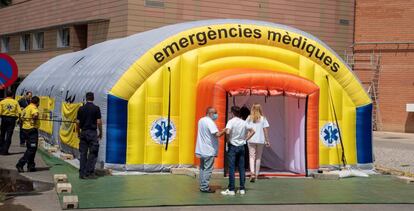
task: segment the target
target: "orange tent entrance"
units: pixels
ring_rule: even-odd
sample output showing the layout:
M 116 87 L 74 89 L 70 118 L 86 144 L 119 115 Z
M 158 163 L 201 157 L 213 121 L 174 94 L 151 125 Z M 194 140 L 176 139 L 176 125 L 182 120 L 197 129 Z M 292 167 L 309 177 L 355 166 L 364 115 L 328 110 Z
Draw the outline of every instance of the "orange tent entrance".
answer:
M 218 72 L 211 74 L 200 80 L 197 90 L 197 120 L 204 116 L 206 108 L 210 106 L 216 107 L 219 117 L 216 123 L 219 129 L 224 128 L 226 122 L 228 93 L 236 90 L 251 89 L 260 92 L 264 90 L 268 90 L 267 94 L 270 95 L 280 93 L 285 93 L 285 95 L 295 96 L 299 97 L 304 96 L 306 100 L 305 121 L 304 131 L 305 133 L 304 148 L 306 171 L 318 169 L 319 165 L 318 158 L 318 119 L 319 87 L 309 80 L 294 75 L 271 71 L 251 69 L 233 69 Z M 219 139 L 219 152 L 216 160 L 215 167 L 220 169 L 224 168 L 224 163 L 225 155 L 224 138 Z

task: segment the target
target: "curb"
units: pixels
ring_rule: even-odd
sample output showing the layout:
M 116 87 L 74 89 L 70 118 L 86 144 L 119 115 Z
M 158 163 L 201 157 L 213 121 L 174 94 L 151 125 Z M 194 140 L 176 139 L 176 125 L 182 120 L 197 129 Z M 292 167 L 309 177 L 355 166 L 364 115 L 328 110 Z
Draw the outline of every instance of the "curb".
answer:
M 412 177 L 414 178 L 414 173 L 412 173 L 395 169 L 382 166 L 378 165 L 375 165 L 375 168 L 379 173 L 387 175 L 401 176 Z

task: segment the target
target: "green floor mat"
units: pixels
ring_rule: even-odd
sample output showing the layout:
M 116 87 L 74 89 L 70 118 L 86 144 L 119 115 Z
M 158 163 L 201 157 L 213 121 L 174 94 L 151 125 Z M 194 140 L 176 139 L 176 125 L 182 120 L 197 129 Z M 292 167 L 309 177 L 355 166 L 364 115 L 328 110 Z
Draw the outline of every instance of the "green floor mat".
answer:
M 187 176 L 173 175 L 114 176 L 101 177 L 96 180 L 78 180 L 78 170 L 63 161 L 44 153 L 40 153 L 47 164 L 51 166 L 52 173 L 66 173 L 73 188 L 73 194 L 79 195 L 79 208 L 102 208 L 125 207 L 154 206 L 207 205 L 250 204 L 294 204 L 355 203 L 414 203 L 414 186 L 398 182 L 390 176 L 372 176 L 368 178 L 350 178 L 338 180 L 318 180 L 307 178 L 280 178 L 259 180 L 255 183 L 246 183 L 247 192 L 246 196 L 221 196 L 219 190 L 214 194 L 206 194 L 198 192 L 198 180 Z M 221 189 L 226 187 L 228 180 L 224 179 L 213 179 L 210 184 L 215 188 Z

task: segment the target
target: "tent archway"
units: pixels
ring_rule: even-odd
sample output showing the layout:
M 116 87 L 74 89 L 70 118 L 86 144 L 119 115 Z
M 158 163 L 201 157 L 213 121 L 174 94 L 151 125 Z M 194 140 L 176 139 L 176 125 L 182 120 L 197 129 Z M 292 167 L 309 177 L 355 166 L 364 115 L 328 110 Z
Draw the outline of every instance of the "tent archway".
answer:
M 224 70 L 205 77 L 199 82 L 197 90 L 197 111 L 196 120 L 200 119 L 205 114 L 205 110 L 210 106 L 214 106 L 218 112 L 219 118 L 216 122 L 220 129 L 225 127 L 226 105 L 227 91 L 234 90 L 241 88 L 251 88 L 289 92 L 306 94 L 307 98 L 306 121 L 306 144 L 307 168 L 311 170 L 315 170 L 319 168 L 318 139 L 318 115 L 319 93 L 319 87 L 312 82 L 308 80 L 294 75 L 272 71 L 252 69 L 241 69 Z M 219 153 L 216 165 L 217 168 L 223 168 L 224 160 L 224 140 L 219 141 Z

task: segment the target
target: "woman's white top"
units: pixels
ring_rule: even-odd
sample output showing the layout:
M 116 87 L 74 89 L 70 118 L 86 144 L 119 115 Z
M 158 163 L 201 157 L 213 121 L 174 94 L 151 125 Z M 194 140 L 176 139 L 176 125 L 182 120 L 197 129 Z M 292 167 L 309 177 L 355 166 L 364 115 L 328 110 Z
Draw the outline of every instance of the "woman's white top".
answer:
M 246 120 L 246 121 L 255 132 L 255 133 L 248 142 L 248 143 L 252 143 L 265 144 L 265 139 L 264 130 L 262 129 L 270 127 L 269 126 L 269 124 L 266 118 L 262 116 L 259 121 L 255 122 L 252 122 L 254 121 L 250 119 L 250 115 Z

